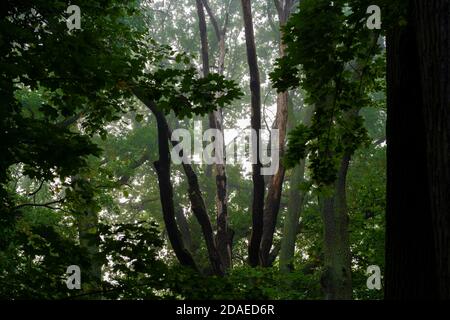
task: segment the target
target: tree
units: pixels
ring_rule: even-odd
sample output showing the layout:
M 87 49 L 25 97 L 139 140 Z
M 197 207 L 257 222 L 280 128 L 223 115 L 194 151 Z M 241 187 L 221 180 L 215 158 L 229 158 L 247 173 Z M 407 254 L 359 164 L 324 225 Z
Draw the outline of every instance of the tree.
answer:
M 272 263 L 271 252 L 274 234 L 276 229 L 277 220 L 280 207 L 283 183 L 285 174 L 285 167 L 281 162 L 276 173 L 269 179 L 267 194 L 264 206 L 263 229 L 260 248 L 260 262 L 262 266 L 269 267 Z M 279 137 L 278 150 L 280 159 L 283 158 L 288 120 L 288 110 L 289 92 L 285 91 L 277 93 L 277 110 L 276 119 L 274 125 L 274 129 L 279 129 Z M 275 0 L 275 5 L 277 9 L 280 29 L 282 30 L 286 23 L 293 9 L 294 1 L 283 1 Z M 280 57 L 285 56 L 285 45 L 281 37 L 279 47 Z
M 9 179 L 8 168 L 14 164 L 23 163 L 27 174 L 31 177 L 49 180 L 56 176 L 62 179 L 70 176 L 86 164 L 86 156 L 99 154 L 99 149 L 89 141 L 89 136 L 100 132 L 104 123 L 113 119 L 124 109 L 121 100 L 128 95 L 118 84 L 125 74 L 133 75 L 132 70 L 139 67 L 142 60 L 131 57 L 131 50 L 124 49 L 120 40 L 112 41 L 112 34 L 117 32 L 122 34 L 124 38 L 137 39 L 141 34 L 139 29 L 131 23 L 126 25 L 120 20 L 125 12 L 136 13 L 134 3 L 127 2 L 106 1 L 99 15 L 97 5 L 88 1 L 78 2 L 87 16 L 93 14 L 93 19 L 85 19 L 82 30 L 75 30 L 69 34 L 66 25 L 59 20 L 66 9 L 65 3 L 22 1 L 19 6 L 15 1 L 6 1 L 1 4 L 2 42 L 1 64 L 9 67 L 2 69 L 0 94 L 2 98 L 1 118 L 2 160 L 0 170 L 0 182 L 1 210 L 5 216 L 14 212 L 14 200 L 7 194 L 4 185 Z M 21 104 L 17 96 L 35 90 L 46 96 L 34 110 Z M 84 134 L 76 133 L 69 129 L 68 123 L 72 123 L 80 118 L 84 128 Z M 100 67 L 104 68 L 97 73 L 92 73 Z M 137 44 L 130 39 L 130 47 Z M 28 152 L 20 151 L 27 148 Z
M 305 159 L 301 159 L 299 164 L 294 167 L 290 178 L 289 199 L 288 208 L 283 226 L 283 237 L 281 241 L 280 254 L 279 259 L 280 271 L 284 273 L 292 272 L 294 269 L 294 258 L 297 236 L 300 231 L 300 216 L 305 204 L 308 191 L 303 188 L 300 191 L 300 186 L 304 186 L 307 181 L 305 172 L 306 167 L 306 163 Z M 309 107 L 303 119 L 302 123 L 308 127 L 311 123 L 311 119 L 313 111 L 313 107 Z M 292 103 L 290 103 L 289 124 L 289 130 L 294 129 L 296 123 L 295 120 L 295 115 L 293 111 Z
M 314 104 L 315 108 L 310 127 L 301 124 L 291 131 L 285 160 L 288 167 L 295 167 L 300 160 L 308 157 L 313 181 L 322 192 L 319 200 L 324 226 L 324 271 L 322 277 L 322 285 L 327 299 L 350 299 L 352 295 L 351 276 L 351 256 L 348 232 L 349 221 L 346 202 L 346 177 L 352 154 L 367 140 L 367 133 L 359 112 L 360 108 L 370 104 L 369 93 L 374 89 L 375 81 L 379 76 L 380 64 L 377 55 L 379 51 L 378 34 L 373 34 L 360 24 L 365 13 L 358 2 L 352 3 L 304 0 L 300 4 L 299 11 L 293 15 L 285 28 L 286 56 L 278 60 L 276 69 L 271 76 L 276 88 L 280 91 L 301 86 L 308 94 L 307 102 Z M 353 43 L 358 38 L 357 45 Z
M 215 164 L 216 178 L 216 205 L 217 229 L 216 244 L 224 270 L 230 268 L 232 264 L 231 258 L 232 238 L 232 233 L 229 229 L 228 222 L 227 197 L 227 180 L 225 164 L 219 161 Z M 210 71 L 209 58 L 209 52 L 207 33 L 207 28 L 205 16 L 204 7 L 206 8 L 212 24 L 214 28 L 215 34 L 219 43 L 219 74 L 223 75 L 224 71 L 225 49 L 225 38 L 227 29 L 229 9 L 231 2 L 229 3 L 226 15 L 224 27 L 220 30 L 215 16 L 206 0 L 196 0 L 197 10 L 199 21 L 199 26 L 201 42 L 201 52 L 203 69 L 203 73 L 205 77 L 209 75 Z M 209 128 L 218 130 L 220 134 L 224 135 L 223 126 L 223 113 L 222 109 L 212 111 L 209 115 Z M 216 160 L 223 159 L 225 148 L 221 150 L 216 150 Z
M 253 26 L 251 4 L 250 0 L 241 0 L 245 31 L 245 35 L 247 51 L 247 57 L 250 74 L 251 102 L 251 127 L 257 135 L 256 140 L 256 145 L 253 145 L 253 153 L 256 154 L 257 159 L 253 159 L 252 170 L 253 189 L 252 212 L 252 231 L 248 249 L 249 263 L 252 267 L 259 264 L 260 245 L 263 232 L 263 221 L 264 199 L 265 188 L 264 179 L 261 173 L 261 169 L 262 165 L 259 157 L 261 145 L 260 144 L 259 134 L 261 127 L 261 107 L 260 78 L 256 50 Z
M 80 1 L 82 29 L 68 31 L 63 19 L 66 3 L 37 1 L 2 2 L 0 76 L 2 100 L 1 117 L 0 204 L 0 296 L 5 298 L 80 299 L 316 299 L 379 299 L 383 292 L 367 290 L 365 273 L 368 265 L 384 266 L 384 231 L 385 161 L 383 51 L 373 44 L 379 33 L 365 28 L 367 0 L 302 0 L 297 11 L 299 1 L 163 0 L 122 2 L 106 1 L 104 11 L 94 2 Z M 261 159 L 253 168 L 242 163 L 203 165 L 196 156 L 180 164 L 171 161 L 169 153 L 179 142 L 171 141 L 172 129 L 184 128 L 197 136 L 199 119 L 208 128 L 234 128 L 232 135 L 251 129 L 280 129 L 279 151 L 281 163 L 274 176 L 261 176 Z M 82 290 L 68 290 L 64 283 L 67 266 L 75 264 L 82 269 Z
M 415 299 L 419 298 L 434 299 L 449 299 L 449 271 L 449 202 L 449 127 L 448 90 L 449 78 L 447 70 L 449 63 L 448 34 L 449 30 L 448 19 L 449 1 L 431 1 L 425 5 L 417 1 L 402 1 L 395 10 L 407 21 L 406 25 L 397 23 L 392 19 L 387 38 L 388 65 L 387 70 L 388 119 L 387 126 L 388 160 L 386 247 L 386 277 L 385 298 L 390 299 Z

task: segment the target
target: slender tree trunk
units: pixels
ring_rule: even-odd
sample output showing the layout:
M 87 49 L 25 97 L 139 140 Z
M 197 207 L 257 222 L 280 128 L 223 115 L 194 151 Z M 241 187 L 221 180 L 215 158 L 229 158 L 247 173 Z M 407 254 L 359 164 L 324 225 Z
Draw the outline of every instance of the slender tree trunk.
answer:
M 224 270 L 216 246 L 212 226 L 206 208 L 199 185 L 197 176 L 194 171 L 191 165 L 183 163 L 183 168 L 188 181 L 189 189 L 188 191 L 193 213 L 200 225 L 202 230 L 208 252 L 209 258 L 213 272 L 218 275 L 224 275 Z M 167 153 L 169 148 L 169 137 L 171 137 L 171 131 L 168 125 L 164 114 L 158 110 L 154 102 L 147 98 L 144 92 L 139 89 L 134 89 L 134 94 L 150 109 L 157 119 L 158 129 L 158 140 L 161 145 L 162 141 L 159 133 L 165 130 L 164 138 L 165 136 L 167 146 L 162 145 L 163 148 L 160 147 L 160 161 L 161 159 L 161 152 L 164 152 L 167 147 Z M 172 187 L 170 183 L 170 158 L 169 153 L 167 154 L 166 158 L 169 168 L 169 178 L 170 190 L 165 186 L 165 191 L 169 192 L 172 210 L 173 212 L 173 196 Z M 179 234 L 179 231 L 174 218 L 173 220 L 177 231 Z M 179 240 L 175 237 L 176 242 L 182 241 L 181 237 Z M 164 191 L 160 189 L 160 194 Z M 189 252 L 183 247 L 184 251 Z M 171 143 L 175 145 L 176 141 Z M 160 176 L 157 169 L 158 177 Z M 168 198 L 166 194 L 164 198 Z M 171 208 L 169 206 L 169 214 Z M 169 240 L 171 237 L 169 233 Z M 192 257 L 189 258 L 193 261 Z M 163 199 L 161 194 L 161 200 Z
M 253 187 L 252 204 L 252 231 L 248 251 L 249 259 L 249 263 L 252 267 L 259 265 L 259 254 L 263 228 L 263 220 L 264 198 L 265 189 L 264 178 L 261 174 L 261 163 L 259 158 L 260 148 L 259 134 L 261 127 L 261 105 L 260 78 L 256 50 L 254 34 L 251 4 L 251 0 L 241 0 L 245 30 L 247 54 L 250 76 L 251 102 L 251 127 L 257 133 L 256 143 L 253 147 L 257 159 L 253 159 L 252 172 Z
M 225 270 L 231 267 L 231 240 L 228 224 L 227 195 L 227 179 L 225 167 L 225 163 L 219 163 L 222 161 L 216 161 L 215 167 L 216 191 L 216 207 L 217 233 L 216 242 L 222 265 Z M 221 72 L 223 73 L 223 67 L 225 56 L 225 30 L 219 31 L 217 22 L 206 0 L 196 0 L 201 40 L 201 46 L 203 70 L 205 78 L 210 73 L 209 56 L 208 48 L 207 29 L 205 15 L 203 6 L 207 7 L 208 13 L 215 28 L 219 43 L 220 52 L 219 55 L 219 64 Z M 218 130 L 223 137 L 223 127 L 222 110 L 215 110 L 209 114 L 209 122 L 210 128 Z M 224 145 L 222 150 L 216 150 L 216 156 L 217 160 L 224 159 Z
M 281 241 L 280 258 L 279 263 L 280 267 L 280 271 L 286 273 L 294 270 L 294 262 L 295 244 L 298 233 L 299 225 L 299 220 L 302 209 L 304 205 L 304 201 L 306 196 L 306 192 L 298 190 L 301 183 L 305 181 L 305 172 L 306 162 L 303 158 L 298 165 L 293 170 L 290 181 L 289 198 L 288 208 L 283 228 L 283 236 Z M 313 107 L 309 107 L 309 109 L 303 120 L 303 125 L 308 125 L 310 124 L 313 112 Z M 293 114 L 292 105 L 290 104 L 290 111 L 289 115 L 290 119 L 289 124 L 290 128 L 294 128 L 294 121 L 292 118 Z
M 267 267 L 271 266 L 272 262 L 270 251 L 273 243 L 273 237 L 275 232 L 280 205 L 283 184 L 286 170 L 281 162 L 277 171 L 270 179 L 268 185 L 268 190 L 264 208 L 263 231 L 261 242 L 260 255 L 261 265 Z M 279 157 L 281 160 L 284 154 L 284 149 L 287 129 L 289 93 L 286 91 L 284 92 L 279 92 L 277 96 L 277 111 L 276 120 L 274 128 L 279 130 Z M 284 1 L 274 0 L 278 13 L 280 29 L 285 25 L 291 12 L 292 1 L 288 0 Z M 280 57 L 285 56 L 286 45 L 280 39 L 279 47 L 279 51 Z M 282 34 L 279 39 L 283 38 Z
M 218 73 L 223 76 L 224 72 L 224 67 L 226 52 L 226 36 L 229 20 L 229 13 L 231 4 L 235 0 L 229 0 L 228 3 L 225 15 L 225 20 L 224 25 L 222 29 L 219 28 L 218 22 L 207 0 L 201 0 L 209 16 L 215 32 L 218 43 L 219 50 L 218 67 Z
M 208 48 L 207 28 L 205 14 L 202 0 L 196 0 L 197 12 L 199 21 L 199 25 L 201 44 L 201 50 L 202 62 L 203 74 L 205 77 L 209 75 L 210 71 L 209 55 Z
M 271 266 L 270 257 L 270 251 L 272 247 L 274 233 L 276 228 L 277 219 L 280 207 L 282 191 L 282 187 L 284 180 L 286 170 L 282 163 L 280 162 L 277 172 L 270 179 L 268 185 L 268 191 L 265 201 L 263 223 L 263 230 L 260 249 L 260 262 L 262 266 L 267 267 Z M 279 150 L 279 159 L 282 159 L 284 153 L 284 149 L 287 126 L 288 112 L 287 108 L 288 102 L 288 92 L 278 93 L 277 102 L 277 110 L 276 123 L 274 129 L 279 129 L 279 142 L 278 146 Z M 284 46 L 281 44 L 281 50 L 283 56 L 284 54 Z
M 210 262 L 214 273 L 218 275 L 223 275 L 225 270 L 224 266 L 222 263 L 218 249 L 217 249 L 212 226 L 200 189 L 197 176 L 189 164 L 182 164 L 188 181 L 189 189 L 189 197 L 191 204 L 192 210 L 201 227 L 207 248 Z
M 154 109 L 152 109 L 157 121 L 158 131 L 158 139 L 159 159 L 153 163 L 156 170 L 158 178 L 160 192 L 160 196 L 163 213 L 163 217 L 169 239 L 176 256 L 182 265 L 197 269 L 196 265 L 191 255 L 185 248 L 180 230 L 178 228 L 175 217 L 175 213 L 173 199 L 173 188 L 170 179 L 170 164 L 169 143 L 169 139 L 167 123 L 162 112 Z
M 321 281 L 325 294 L 326 299 L 331 300 L 352 299 L 351 270 L 351 258 L 348 228 L 349 220 L 346 203 L 346 179 L 350 158 L 350 154 L 345 154 L 342 158 L 337 180 L 335 183 L 332 195 L 321 199 L 321 211 L 324 224 L 324 271 Z

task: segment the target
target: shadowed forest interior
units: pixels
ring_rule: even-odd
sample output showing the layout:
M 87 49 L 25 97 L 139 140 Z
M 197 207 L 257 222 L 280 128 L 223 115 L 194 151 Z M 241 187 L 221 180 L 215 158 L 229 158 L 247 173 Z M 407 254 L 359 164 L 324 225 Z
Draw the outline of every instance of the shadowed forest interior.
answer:
M 157 299 L 364 300 L 369 299 L 450 298 L 449 117 L 450 84 L 449 77 L 449 1 L 319 0 L 80 0 L 75 3 L 59 0 L 1 0 L 0 15 L 0 299 Z M 205 156 L 220 139 L 224 141 L 208 155 L 225 161 L 204 162 Z M 270 164 L 261 159 L 262 152 L 271 158 Z M 249 142 L 241 149 L 236 147 L 239 141 Z M 252 130 L 262 137 L 252 140 Z M 81 272 L 81 280 L 70 276 Z

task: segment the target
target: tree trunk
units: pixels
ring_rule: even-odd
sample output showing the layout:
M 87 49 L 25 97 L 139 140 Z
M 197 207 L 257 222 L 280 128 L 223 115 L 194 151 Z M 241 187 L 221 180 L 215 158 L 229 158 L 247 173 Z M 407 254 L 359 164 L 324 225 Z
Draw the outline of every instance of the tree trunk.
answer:
M 226 270 L 231 267 L 231 253 L 230 232 L 228 228 L 227 193 L 227 178 L 226 174 L 225 163 L 219 163 L 222 161 L 216 161 L 215 167 L 216 181 L 216 205 L 217 235 L 216 240 L 217 248 L 224 270 Z M 206 0 L 196 0 L 201 40 L 201 45 L 203 72 L 205 77 L 210 73 L 209 56 L 208 48 L 207 29 L 205 15 L 203 7 L 205 5 L 214 27 L 218 38 L 220 51 L 219 56 L 219 62 L 221 72 L 223 73 L 223 67 L 225 56 L 225 28 L 223 32 L 219 31 L 217 22 Z M 222 110 L 215 110 L 209 114 L 209 122 L 210 128 L 218 130 L 223 136 L 223 127 Z M 224 158 L 224 145 L 222 150 L 216 150 L 216 159 Z
M 265 202 L 263 224 L 263 232 L 261 240 L 260 255 L 260 262 L 262 266 L 267 267 L 271 266 L 270 253 L 272 246 L 274 233 L 276 228 L 277 219 L 279 211 L 282 192 L 282 187 L 286 170 L 282 163 L 280 163 L 277 171 L 270 179 L 268 185 L 268 190 Z M 279 142 L 278 146 L 279 150 L 279 159 L 282 159 L 284 152 L 284 148 L 287 128 L 288 114 L 288 103 L 289 95 L 287 91 L 278 93 L 277 98 L 277 111 L 276 120 L 274 128 L 279 130 Z M 281 8 L 278 13 L 280 24 L 280 28 L 284 26 L 288 15 L 286 12 L 286 8 Z M 280 56 L 281 57 L 285 56 L 285 45 L 281 40 L 279 46 Z M 274 1 L 278 4 L 278 0 Z
M 352 298 L 351 267 L 351 258 L 348 228 L 349 220 L 346 203 L 346 179 L 350 158 L 350 154 L 345 154 L 342 159 L 337 179 L 334 186 L 333 195 L 321 198 L 321 212 L 324 224 L 324 271 L 321 281 L 325 294 L 326 300 L 347 300 Z
M 413 8 L 417 25 L 417 41 L 419 56 L 419 68 L 421 77 L 422 93 L 423 100 L 422 113 L 425 123 L 425 132 L 427 163 L 428 191 L 433 227 L 437 273 L 437 280 L 439 284 L 439 299 L 450 299 L 450 109 L 450 0 L 442 0 L 420 1 L 414 0 Z
M 189 223 L 182 209 L 178 204 L 175 209 L 175 217 L 181 233 L 184 245 L 189 252 L 195 256 L 193 250 L 193 245 L 191 232 L 189 227 Z
M 263 219 L 264 197 L 265 189 L 264 178 L 261 174 L 261 164 L 259 156 L 260 145 L 259 134 L 261 127 L 261 105 L 260 78 L 256 50 L 253 26 L 251 4 L 251 0 L 241 0 L 245 30 L 246 45 L 247 51 L 247 57 L 250 75 L 251 103 L 251 127 L 257 133 L 256 143 L 253 147 L 254 153 L 256 153 L 256 159 L 253 159 L 252 172 L 253 187 L 252 204 L 252 231 L 248 251 L 249 264 L 254 267 L 259 264 L 259 254 L 263 228 Z
M 431 1 L 424 4 L 414 1 L 410 2 L 407 27 L 394 26 L 387 35 L 387 101 L 388 107 L 387 130 L 387 190 L 385 299 L 420 299 L 449 298 L 449 229 L 449 165 L 448 161 L 449 149 L 449 77 L 448 72 L 449 60 L 449 10 L 448 1 Z
M 286 273 L 294 270 L 294 262 L 295 244 L 298 233 L 300 216 L 304 203 L 306 192 L 298 190 L 301 183 L 305 181 L 305 172 L 306 162 L 303 158 L 298 165 L 293 170 L 290 181 L 289 198 L 288 207 L 283 228 L 283 236 L 281 241 L 280 258 L 279 263 L 280 267 L 280 271 Z M 310 124 L 313 112 L 313 107 L 309 107 L 309 109 L 303 120 L 303 124 L 308 126 Z M 291 105 L 289 116 L 290 117 L 289 124 L 290 129 L 294 128 L 295 122 L 293 118 L 293 110 Z
M 188 191 L 192 209 L 193 212 L 202 229 L 203 234 L 208 252 L 209 259 L 214 273 L 218 275 L 223 275 L 225 271 L 224 265 L 223 265 L 215 242 L 213 230 L 200 189 L 197 176 L 189 164 L 182 164 L 188 181 L 189 189 Z
M 261 242 L 260 262 L 263 267 L 270 267 L 273 260 L 270 256 L 270 251 L 272 247 L 280 205 L 283 184 L 286 169 L 281 162 L 277 171 L 271 178 L 268 184 L 268 190 L 264 208 L 263 231 Z M 283 157 L 287 129 L 288 115 L 288 108 L 289 94 L 286 90 L 285 92 L 279 92 L 277 96 L 277 111 L 276 120 L 274 128 L 279 130 L 279 160 Z M 282 1 L 274 0 L 278 13 L 280 29 L 284 27 L 291 12 L 292 2 L 291 0 Z M 280 57 L 284 57 L 286 46 L 281 39 L 279 45 L 279 51 Z M 282 34 L 279 39 L 283 38 Z
M 280 272 L 287 273 L 294 271 L 294 262 L 295 244 L 298 233 L 299 220 L 305 196 L 304 192 L 298 189 L 304 178 L 305 164 L 305 160 L 301 160 L 300 164 L 294 168 L 290 179 L 289 200 L 288 207 L 283 226 L 283 235 L 281 241 L 279 261 Z
M 156 170 L 158 178 L 163 216 L 169 240 L 176 255 L 180 263 L 185 266 L 191 267 L 197 270 L 196 265 L 191 255 L 185 248 L 180 230 L 178 228 L 175 217 L 175 213 L 173 199 L 173 188 L 170 179 L 170 164 L 169 143 L 169 139 L 167 123 L 162 112 L 152 108 L 152 111 L 156 117 L 158 130 L 158 139 L 159 159 L 153 163 Z
M 213 272 L 218 275 L 224 275 L 224 269 L 219 256 L 215 242 L 212 226 L 206 208 L 198 182 L 198 178 L 190 164 L 182 163 L 189 186 L 188 192 L 192 210 L 194 215 L 199 223 L 201 227 L 208 252 L 208 256 L 210 261 Z M 139 89 L 135 88 L 134 93 L 152 112 L 156 116 L 158 127 L 158 142 L 162 141 L 159 134 L 161 130 L 165 130 L 164 138 L 166 137 L 167 153 L 169 149 L 169 137 L 171 137 L 171 131 L 168 125 L 164 114 L 158 110 L 154 102 L 147 98 L 144 92 Z M 170 157 L 168 152 L 167 154 L 167 161 L 170 170 Z M 173 211 L 173 194 L 171 191 L 170 195 Z M 174 218 L 175 228 L 179 231 Z M 166 148 L 165 144 L 163 150 L 159 149 L 161 153 Z M 170 171 L 169 173 L 169 184 L 170 182 Z M 175 145 L 176 141 L 171 143 Z M 171 183 L 169 188 L 172 188 Z M 160 194 L 162 191 L 160 187 Z

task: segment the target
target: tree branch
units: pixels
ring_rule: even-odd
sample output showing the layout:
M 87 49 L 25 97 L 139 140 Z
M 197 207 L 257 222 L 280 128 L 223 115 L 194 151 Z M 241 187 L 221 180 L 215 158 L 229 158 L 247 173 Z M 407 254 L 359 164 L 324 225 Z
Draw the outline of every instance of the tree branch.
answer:
M 43 179 L 40 184 L 38 188 L 38 189 L 33 192 L 27 195 L 31 197 L 32 196 L 36 195 L 42 188 L 45 181 L 45 179 Z
M 218 41 L 220 41 L 222 36 L 217 20 L 209 5 L 208 0 L 202 0 L 203 5 L 205 8 L 210 18 L 212 24 L 215 31 L 216 36 Z
M 66 199 L 64 198 L 62 199 L 61 199 L 53 201 L 46 203 L 41 204 L 27 203 L 19 205 L 13 208 L 13 210 L 15 210 L 26 207 L 46 207 L 55 210 L 62 210 L 64 209 L 51 207 L 52 204 L 61 203 Z

